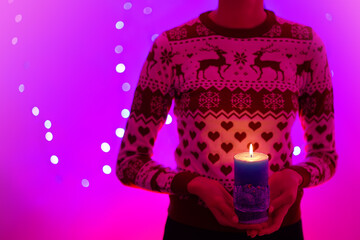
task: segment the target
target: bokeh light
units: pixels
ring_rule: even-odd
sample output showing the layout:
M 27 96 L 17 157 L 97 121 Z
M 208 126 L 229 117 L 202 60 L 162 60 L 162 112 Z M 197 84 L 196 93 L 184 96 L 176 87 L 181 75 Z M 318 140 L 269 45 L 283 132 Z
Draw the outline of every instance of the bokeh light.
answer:
M 127 109 L 123 109 L 121 112 L 122 117 L 124 118 L 128 118 L 130 114 L 130 111 Z
M 127 92 L 128 91 L 130 90 L 130 84 L 126 82 L 122 84 L 122 90 Z
M 18 43 L 18 38 L 17 37 L 13 37 L 12 40 L 12 44 L 15 45 Z
M 18 23 L 22 20 L 22 15 L 21 14 L 17 14 L 15 17 L 15 22 Z
M 123 73 L 125 70 L 125 65 L 122 63 L 118 64 L 116 67 L 116 71 L 119 73 Z
M 118 21 L 116 24 L 116 28 L 118 29 L 122 29 L 124 26 L 124 22 L 122 21 Z
M 89 187 L 89 181 L 86 179 L 82 179 L 81 183 L 83 187 L 87 187 L 85 188 Z
M 48 141 L 52 141 L 53 139 L 53 134 L 51 132 L 47 132 L 45 135 L 46 140 Z
M 104 165 L 103 168 L 103 172 L 106 174 L 110 174 L 111 172 L 111 167 L 108 165 Z
M 168 114 L 167 117 L 165 124 L 170 124 L 172 122 L 172 118 L 170 114 Z
M 154 40 L 160 35 L 158 34 L 153 34 L 151 38 L 152 41 L 156 41 Z
M 50 158 L 51 163 L 54 164 L 58 164 L 59 160 L 57 156 L 56 155 L 52 155 Z
M 124 3 L 124 9 L 126 10 L 130 10 L 132 6 L 132 3 L 131 2 L 128 2 Z
M 332 21 L 333 19 L 332 15 L 330 13 L 326 13 L 325 16 L 328 21 Z
M 21 93 L 24 92 L 24 88 L 25 88 L 24 84 L 20 84 L 19 86 L 19 90 Z
M 120 138 L 122 138 L 124 134 L 124 129 L 122 128 L 117 128 L 115 132 L 116 133 L 116 137 L 117 136 Z
M 110 150 L 110 145 L 107 143 L 105 142 L 101 144 L 101 148 L 103 152 L 109 152 Z
M 123 46 L 119 45 L 118 44 L 115 48 L 115 52 L 118 53 L 118 54 L 123 52 Z
M 148 15 L 148 14 L 152 13 L 152 8 L 150 7 L 145 7 L 143 11 L 143 13 Z
M 44 123 L 45 128 L 50 129 L 52 125 L 50 120 L 46 120 Z
M 34 116 L 38 116 L 39 114 L 39 108 L 37 107 L 33 107 L 32 110 L 32 112 Z
M 295 146 L 293 152 L 294 155 L 296 156 L 300 154 L 301 152 L 301 148 L 299 146 Z

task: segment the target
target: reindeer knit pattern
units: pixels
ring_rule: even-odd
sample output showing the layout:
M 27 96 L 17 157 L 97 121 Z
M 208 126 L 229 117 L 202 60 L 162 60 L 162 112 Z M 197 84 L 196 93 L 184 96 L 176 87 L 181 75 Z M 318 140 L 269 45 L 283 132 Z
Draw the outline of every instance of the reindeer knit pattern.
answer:
M 300 220 L 300 201 L 303 194 L 303 188 L 316 186 L 325 182 L 334 175 L 338 157 L 335 147 L 333 94 L 332 81 L 325 47 L 321 39 L 311 27 L 292 22 L 278 16 L 272 11 L 265 9 L 267 17 L 263 23 L 251 29 L 237 29 L 220 26 L 211 20 L 208 11 L 181 25 L 165 31 L 156 38 L 141 71 L 117 160 L 116 174 L 123 184 L 170 195 L 169 217 L 180 222 L 202 228 L 223 231 L 239 232 L 243 231 L 220 225 L 202 200 L 187 191 L 187 185 L 194 177 L 201 176 L 215 180 L 222 184 L 228 192 L 232 195 L 234 182 L 233 156 L 237 153 L 249 151 L 250 142 L 255 150 L 269 155 L 269 176 L 278 171 L 289 168 L 299 173 L 303 178 L 296 201 L 284 219 L 282 227 Z M 173 169 L 163 166 L 151 159 L 153 146 L 158 133 L 165 122 L 173 100 L 175 101 L 174 112 L 176 117 L 179 143 L 174 152 L 177 168 Z M 291 129 L 298 113 L 304 133 L 306 157 L 300 164 L 292 165 L 293 145 L 291 139 Z

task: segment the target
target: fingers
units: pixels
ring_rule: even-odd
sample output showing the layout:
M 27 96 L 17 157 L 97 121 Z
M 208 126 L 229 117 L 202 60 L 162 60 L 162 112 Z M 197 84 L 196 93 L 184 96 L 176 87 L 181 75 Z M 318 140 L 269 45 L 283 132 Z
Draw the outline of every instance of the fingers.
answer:
M 260 223 L 260 228 L 253 229 L 249 228 L 247 231 L 247 235 L 253 238 L 254 237 L 260 232 L 260 230 L 267 228 L 270 224 L 271 226 L 272 220 L 270 216 L 269 216 L 268 220 L 266 222 Z
M 244 224 L 238 223 L 238 219 L 236 222 L 232 221 L 232 212 L 233 210 L 228 207 L 227 208 L 223 205 L 219 205 L 218 207 L 214 207 L 214 208 L 210 210 L 212 211 L 214 215 L 217 220 L 221 225 L 228 226 L 239 229 L 243 230 L 247 230 L 251 229 L 258 230 L 262 229 L 264 226 L 264 224 Z M 235 213 L 236 219 L 237 217 Z
M 234 203 L 233 196 L 224 188 L 221 190 L 224 192 L 224 196 L 227 202 L 230 206 L 234 207 Z
M 296 197 L 290 193 L 284 193 L 272 200 L 271 199 L 269 213 L 270 217 L 268 223 L 267 221 L 267 226 L 265 226 L 260 230 L 256 232 L 254 231 L 248 231 L 248 235 L 253 236 L 258 234 L 260 236 L 267 234 L 270 234 L 280 229 L 283 220 L 294 201 L 295 201 Z
M 238 223 L 238 218 L 235 212 L 234 205 L 234 200 L 232 195 L 219 183 L 219 189 L 221 189 L 221 193 L 218 193 L 217 197 L 212 197 L 208 204 L 209 209 L 210 209 L 217 220 L 221 225 L 233 227 L 238 229 L 247 230 L 253 229 L 255 230 L 259 230 L 265 227 L 266 225 L 265 223 L 257 224 L 246 224 Z
M 230 226 L 240 229 L 260 229 L 264 227 L 265 226 L 264 223 L 258 224 L 242 224 L 237 221 L 239 221 L 234 209 L 234 203 L 233 198 L 230 193 L 228 193 L 223 187 L 225 202 L 224 204 L 220 204 L 218 205 L 219 209 L 227 219 L 229 219 L 232 225 Z
M 283 193 L 285 194 L 282 194 L 278 197 L 272 200 L 270 204 L 269 214 L 270 214 L 275 210 L 283 206 L 284 205 L 289 205 L 291 206 L 295 200 L 296 197 L 295 197 L 288 193 Z
M 218 210 L 222 213 L 224 217 L 230 221 L 230 226 L 239 229 L 261 229 L 265 227 L 265 223 L 257 224 L 244 224 L 237 222 L 239 221 L 234 209 L 234 204 L 233 197 L 225 188 L 221 188 L 224 194 L 224 196 L 225 202 L 218 204 Z
M 236 216 L 232 202 L 232 201 L 227 200 L 225 196 L 220 196 L 222 197 L 215 197 L 210 200 L 212 200 L 208 205 L 209 208 L 220 224 L 230 226 L 232 222 L 233 223 L 237 222 L 237 216 Z M 236 219 L 234 220 L 233 221 L 234 216 Z
M 232 222 L 233 223 L 237 223 L 238 219 L 236 214 L 235 213 L 233 205 L 229 205 L 229 203 L 227 202 L 222 202 L 217 206 L 216 207 L 228 221 Z
M 286 204 L 277 209 L 272 213 L 271 218 L 270 224 L 266 227 L 262 229 L 258 232 L 258 235 L 261 236 L 266 234 L 270 234 L 280 229 L 282 223 L 284 218 L 287 213 L 290 206 L 287 204 Z
M 246 224 L 237 223 L 234 227 L 238 229 L 249 230 L 259 231 L 260 230 L 264 228 L 264 224 L 260 223 L 261 224 Z
M 257 235 L 259 231 L 257 230 L 248 230 L 247 233 L 247 235 L 253 238 Z
M 211 210 L 215 217 L 219 223 L 220 224 L 226 226 L 231 226 L 235 223 L 231 222 L 231 220 L 232 219 L 227 216 L 225 216 L 223 211 L 216 207 L 214 208 L 211 209 Z
M 231 205 L 229 206 L 233 206 L 234 202 L 233 204 L 233 196 L 223 187 L 224 186 L 219 183 L 220 188 L 226 201 Z

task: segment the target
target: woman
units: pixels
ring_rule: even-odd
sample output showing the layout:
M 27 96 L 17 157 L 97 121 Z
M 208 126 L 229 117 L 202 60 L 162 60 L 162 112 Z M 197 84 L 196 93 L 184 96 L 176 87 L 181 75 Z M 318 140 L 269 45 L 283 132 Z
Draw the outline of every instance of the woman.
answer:
M 335 150 L 333 92 L 326 52 L 323 42 L 311 27 L 292 22 L 275 15 L 272 11 L 264 9 L 263 0 L 219 0 L 218 9 L 205 12 L 198 17 L 162 33 L 155 41 L 141 72 L 117 161 L 117 176 L 123 184 L 169 194 L 170 202 L 164 235 L 164 239 L 252 239 L 303 239 L 300 206 L 304 188 L 316 186 L 325 182 L 334 175 L 338 156 Z M 251 142 L 255 151 L 269 154 L 269 176 L 270 198 L 269 221 L 259 224 L 240 224 L 235 213 L 232 194 L 234 183 L 233 157 L 236 153 L 248 151 Z M 177 118 L 179 144 L 175 150 L 176 170 L 162 166 L 151 159 L 153 146 L 158 132 L 164 123 L 174 98 L 175 102 L 174 113 Z M 293 149 L 290 134 L 297 112 L 304 130 L 306 157 L 300 164 L 293 165 L 291 160 Z

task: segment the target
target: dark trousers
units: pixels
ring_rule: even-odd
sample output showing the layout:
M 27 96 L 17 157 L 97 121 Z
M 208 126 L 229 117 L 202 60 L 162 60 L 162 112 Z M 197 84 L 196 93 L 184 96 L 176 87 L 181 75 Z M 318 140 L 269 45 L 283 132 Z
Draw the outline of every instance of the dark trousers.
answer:
M 164 231 L 163 240 L 197 240 L 201 239 L 212 240 L 272 240 L 304 240 L 302 226 L 302 222 L 300 219 L 297 223 L 280 228 L 279 230 L 271 234 L 261 236 L 257 236 L 252 238 L 245 233 L 237 233 L 221 232 L 202 229 L 179 223 L 173 220 L 168 217 L 166 222 Z

